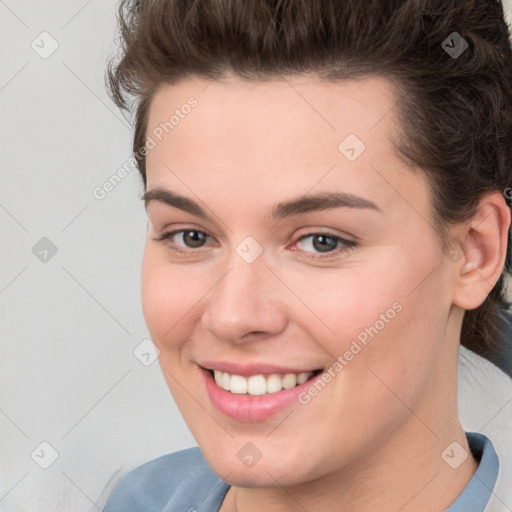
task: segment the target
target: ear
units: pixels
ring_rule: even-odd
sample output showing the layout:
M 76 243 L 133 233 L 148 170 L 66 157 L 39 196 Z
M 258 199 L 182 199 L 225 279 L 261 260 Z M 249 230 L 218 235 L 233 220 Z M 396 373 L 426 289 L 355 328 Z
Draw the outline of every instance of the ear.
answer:
M 464 227 L 458 238 L 462 241 L 463 255 L 454 265 L 455 281 L 453 303 L 462 309 L 469 310 L 475 309 L 483 303 L 502 273 L 506 257 L 508 238 L 508 232 L 511 220 L 511 213 L 502 194 L 497 191 L 486 195 L 481 199 L 473 216 L 464 223 Z

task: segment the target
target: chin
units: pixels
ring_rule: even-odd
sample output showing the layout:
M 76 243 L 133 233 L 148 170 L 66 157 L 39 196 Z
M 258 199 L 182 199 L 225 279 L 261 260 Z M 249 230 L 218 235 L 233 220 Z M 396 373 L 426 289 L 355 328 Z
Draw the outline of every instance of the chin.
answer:
M 215 473 L 225 481 L 233 486 L 251 488 L 265 488 L 292 487 L 301 483 L 300 476 L 296 474 L 296 469 L 290 468 L 277 467 L 273 465 L 264 466 L 261 462 L 251 468 L 234 468 L 232 465 L 226 464 L 211 466 Z M 216 470 L 218 468 L 221 473 Z
M 270 456 L 263 456 L 251 466 L 246 465 L 240 461 L 237 451 L 224 450 L 220 455 L 214 447 L 211 451 L 199 445 L 212 470 L 221 478 L 231 485 L 250 488 L 263 488 L 290 487 L 318 478 L 323 475 L 315 474 L 314 469 L 304 467 L 304 459 L 301 453 L 296 451 L 296 457 L 286 457 L 287 454 L 267 452 Z M 243 462 L 243 451 L 240 457 Z M 302 469 L 299 474 L 298 468 Z

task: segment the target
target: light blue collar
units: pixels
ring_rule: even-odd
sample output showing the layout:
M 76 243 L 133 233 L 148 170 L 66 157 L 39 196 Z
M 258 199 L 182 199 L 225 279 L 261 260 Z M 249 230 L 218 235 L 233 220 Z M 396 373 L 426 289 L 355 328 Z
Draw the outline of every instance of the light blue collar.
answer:
M 499 469 L 499 460 L 491 440 L 482 434 L 473 432 L 466 432 L 466 436 L 470 448 L 475 458 L 479 464 L 477 470 L 464 490 L 450 507 L 445 512 L 483 512 L 490 498 L 496 483 Z

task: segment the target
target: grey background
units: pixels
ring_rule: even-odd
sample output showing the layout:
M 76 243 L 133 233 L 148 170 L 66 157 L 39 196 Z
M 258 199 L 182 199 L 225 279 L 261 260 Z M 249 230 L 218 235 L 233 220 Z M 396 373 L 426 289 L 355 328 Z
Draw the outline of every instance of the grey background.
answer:
M 100 503 L 112 476 L 152 457 L 194 444 L 169 394 L 157 362 L 146 368 L 132 352 L 148 335 L 140 305 L 140 267 L 146 228 L 144 209 L 138 197 L 142 187 L 134 170 L 101 201 L 92 196 L 94 188 L 103 184 L 130 157 L 131 135 L 129 124 L 109 101 L 103 87 L 104 61 L 114 49 L 115 17 L 113 0 L 34 1 L 0 1 L 0 37 L 1 59 L 0 84 L 0 227 L 1 231 L 0 300 L 1 349 L 0 357 L 0 511 L 98 510 L 91 502 Z M 49 442 L 60 455 L 53 465 L 44 471 L 30 456 L 43 440 Z M 33 40 L 45 30 L 58 42 L 59 48 L 45 60 L 30 47 Z M 32 252 L 32 247 L 45 236 L 57 247 L 57 253 L 43 264 Z M 50 456 L 44 449 L 37 460 Z
M 140 307 L 139 276 L 146 226 L 145 214 L 140 199 L 141 185 L 135 170 L 102 200 L 95 199 L 92 190 L 106 182 L 130 157 L 131 133 L 129 124 L 109 101 L 102 84 L 106 57 L 115 50 L 115 2 L 111 0 L 56 0 L 48 1 L 0 0 L 0 229 L 2 239 L 0 269 L 0 512 L 72 510 L 76 512 L 99 510 L 112 487 L 125 471 L 151 458 L 195 444 L 171 398 L 156 362 L 146 367 L 133 352 L 148 335 Z M 44 59 L 30 45 L 39 43 L 40 51 L 48 51 L 53 41 L 40 34 L 46 30 L 58 44 L 56 52 Z M 40 466 L 51 461 L 52 449 L 40 444 L 47 441 L 59 456 L 47 470 Z M 467 405 L 466 418 L 482 427 L 481 417 L 470 418 L 472 408 Z M 496 398 L 485 406 L 505 406 Z M 488 409 L 487 418 L 496 412 Z

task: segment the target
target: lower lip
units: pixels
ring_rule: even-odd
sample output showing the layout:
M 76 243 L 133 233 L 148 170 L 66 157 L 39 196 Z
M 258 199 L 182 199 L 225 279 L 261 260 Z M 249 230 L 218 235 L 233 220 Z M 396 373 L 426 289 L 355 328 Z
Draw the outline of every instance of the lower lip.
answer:
M 268 393 L 261 395 L 235 394 L 225 390 L 217 385 L 210 371 L 201 368 L 207 391 L 211 401 L 216 408 L 225 415 L 234 419 L 251 422 L 261 421 L 269 418 L 277 414 L 285 409 L 293 403 L 298 401 L 298 395 L 313 384 L 315 380 L 319 377 L 321 378 L 321 373 L 311 378 L 305 382 L 292 388 L 273 393 Z

